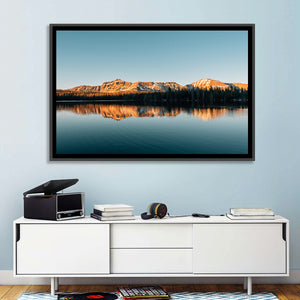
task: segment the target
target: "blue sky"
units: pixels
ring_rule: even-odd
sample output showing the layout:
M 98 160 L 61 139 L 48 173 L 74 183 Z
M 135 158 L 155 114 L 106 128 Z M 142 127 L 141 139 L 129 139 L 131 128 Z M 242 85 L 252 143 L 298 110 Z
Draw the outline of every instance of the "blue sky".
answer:
M 187 84 L 203 78 L 209 78 L 226 82 L 237 82 L 248 83 L 248 31 L 57 31 L 57 88 L 63 89 L 85 84 L 90 85 L 100 85 L 105 81 L 109 81 L 119 78 L 130 82 L 141 81 L 174 81 L 180 84 Z

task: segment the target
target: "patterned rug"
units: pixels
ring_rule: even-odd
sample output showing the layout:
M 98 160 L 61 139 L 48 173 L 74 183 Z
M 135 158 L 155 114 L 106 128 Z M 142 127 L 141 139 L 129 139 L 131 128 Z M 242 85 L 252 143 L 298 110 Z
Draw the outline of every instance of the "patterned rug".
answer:
M 183 292 L 179 293 L 170 293 L 171 299 L 176 300 L 221 300 L 219 299 L 226 300 L 279 300 L 273 293 L 253 293 L 250 297 L 245 293 L 236 292 L 232 293 L 224 292 Z M 34 300 L 38 299 L 49 300 L 57 300 L 59 296 L 52 296 L 46 293 L 23 293 L 17 300 Z
M 254 293 L 250 296 L 247 295 L 247 293 L 236 292 L 232 293 L 226 292 L 202 292 L 204 293 L 198 292 L 182 292 L 180 293 L 171 293 L 171 299 L 176 300 L 187 300 L 185 299 L 192 300 L 190 299 L 197 300 L 208 300 L 206 299 L 215 300 L 221 300 L 219 299 L 228 300 L 249 300 L 278 300 L 279 298 L 272 293 Z

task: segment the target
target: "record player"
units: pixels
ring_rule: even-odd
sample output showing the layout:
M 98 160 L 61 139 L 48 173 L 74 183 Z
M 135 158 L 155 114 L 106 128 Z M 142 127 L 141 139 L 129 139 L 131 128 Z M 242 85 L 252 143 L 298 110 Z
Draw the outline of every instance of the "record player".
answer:
M 77 183 L 79 179 L 62 179 L 58 180 L 51 180 L 36 187 L 23 193 L 24 199 L 24 218 L 34 219 L 55 220 L 57 221 L 79 218 L 84 218 L 84 193 L 68 193 L 58 192 Z

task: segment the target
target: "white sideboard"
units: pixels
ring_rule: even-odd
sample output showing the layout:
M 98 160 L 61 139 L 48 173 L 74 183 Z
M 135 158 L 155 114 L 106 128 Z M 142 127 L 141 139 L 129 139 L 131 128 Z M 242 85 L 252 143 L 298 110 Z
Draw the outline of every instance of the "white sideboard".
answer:
M 65 221 L 51 221 L 20 218 L 14 222 L 14 276 L 28 276 L 51 277 L 51 293 L 58 289 L 58 277 L 65 277 L 198 277 L 219 276 L 244 277 L 244 287 L 248 289 L 248 294 L 252 293 L 252 277 L 271 276 L 289 276 L 289 220 L 278 216 L 273 220 L 230 220 L 225 216 L 213 216 L 209 218 L 181 217 L 169 217 L 162 219 L 141 220 L 138 216 L 135 220 L 125 221 L 101 222 L 91 218 L 78 219 Z

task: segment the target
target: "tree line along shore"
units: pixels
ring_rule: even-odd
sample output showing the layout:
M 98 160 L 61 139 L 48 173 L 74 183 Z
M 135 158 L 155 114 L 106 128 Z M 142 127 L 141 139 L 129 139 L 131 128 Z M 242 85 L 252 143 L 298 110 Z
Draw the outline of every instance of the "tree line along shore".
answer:
M 114 100 L 123 101 L 128 101 L 140 104 L 158 104 L 162 103 L 175 104 L 196 104 L 205 106 L 218 105 L 232 105 L 239 104 L 248 105 L 248 90 L 243 89 L 231 88 L 223 89 L 219 88 L 203 89 L 197 88 L 174 91 L 169 88 L 166 92 L 148 91 L 141 91 L 133 93 L 128 92 L 120 93 L 111 93 L 91 92 L 87 93 L 81 92 L 60 91 L 56 93 L 56 100 L 77 102 L 76 100 L 92 102 L 95 100 L 105 100 L 112 103 Z

